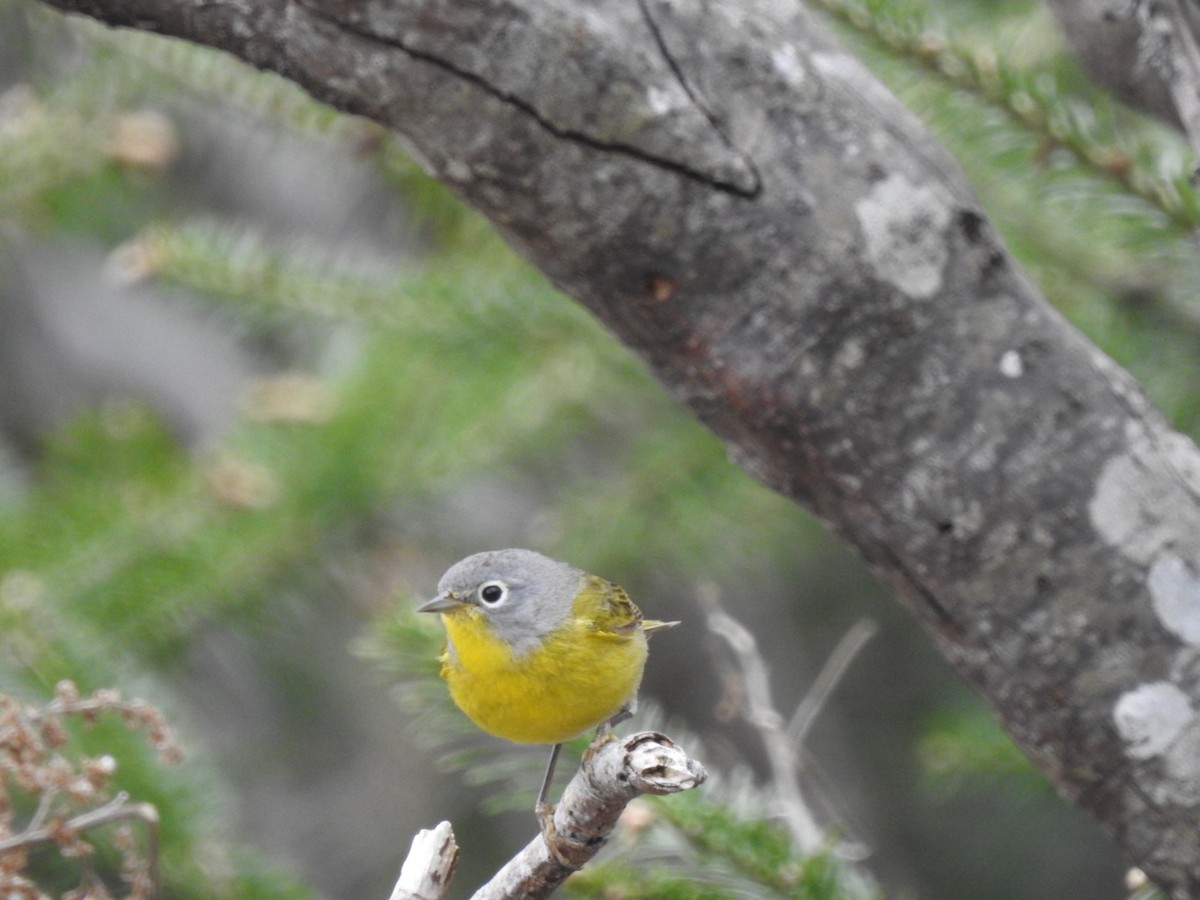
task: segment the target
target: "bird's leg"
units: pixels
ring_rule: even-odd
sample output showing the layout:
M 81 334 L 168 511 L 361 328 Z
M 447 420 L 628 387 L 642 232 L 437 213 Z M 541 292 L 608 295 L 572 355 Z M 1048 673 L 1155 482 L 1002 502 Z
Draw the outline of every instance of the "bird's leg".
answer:
M 637 710 L 637 697 L 635 693 L 614 716 L 603 722 L 597 728 L 593 740 L 589 746 L 589 751 L 615 738 L 612 728 L 633 716 Z
M 555 804 L 549 803 L 547 799 L 556 766 L 558 756 L 562 745 L 558 744 L 553 745 L 542 784 L 535 803 L 535 810 L 542 833 L 548 845 L 553 846 L 551 842 L 554 835 L 553 817 L 555 810 Z
M 535 805 L 535 811 L 542 836 L 552 856 L 561 864 L 569 868 L 578 868 L 566 858 L 559 845 L 559 840 L 554 821 L 556 805 L 547 800 L 562 743 L 553 745 L 543 781 Z M 593 740 L 585 752 L 585 757 L 607 742 L 616 739 L 612 727 L 635 715 L 637 707 L 637 699 L 635 694 L 614 716 L 598 725 Z
M 617 725 L 633 717 L 637 710 L 637 698 L 635 694 L 612 718 L 601 724 L 601 728 L 606 728 L 610 730 Z
M 540 821 L 543 825 L 543 832 L 545 832 L 545 818 L 552 818 L 554 810 L 554 804 L 548 803 L 547 798 L 555 770 L 558 757 L 562 743 L 553 745 L 542 784 L 538 793 L 535 805 L 535 811 Z
M 535 812 L 537 816 L 542 837 L 551 856 L 561 865 L 570 869 L 579 869 L 578 865 L 572 862 L 564 855 L 563 850 L 559 845 L 559 840 L 554 821 L 556 805 L 547 801 L 548 795 L 560 750 L 562 745 L 556 743 L 552 748 L 545 775 L 535 805 Z

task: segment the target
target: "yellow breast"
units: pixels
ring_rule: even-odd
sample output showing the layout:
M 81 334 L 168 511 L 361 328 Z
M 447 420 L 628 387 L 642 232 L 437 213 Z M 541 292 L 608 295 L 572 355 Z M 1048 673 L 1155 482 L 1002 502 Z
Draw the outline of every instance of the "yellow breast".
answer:
M 455 702 L 472 721 L 487 732 L 518 743 L 560 743 L 613 718 L 637 691 L 647 655 L 646 637 L 636 620 L 623 629 L 600 628 L 594 617 L 572 615 L 538 647 L 522 656 L 515 656 L 508 645 L 494 636 L 483 612 L 471 606 L 442 614 L 450 644 L 442 659 L 441 673 Z

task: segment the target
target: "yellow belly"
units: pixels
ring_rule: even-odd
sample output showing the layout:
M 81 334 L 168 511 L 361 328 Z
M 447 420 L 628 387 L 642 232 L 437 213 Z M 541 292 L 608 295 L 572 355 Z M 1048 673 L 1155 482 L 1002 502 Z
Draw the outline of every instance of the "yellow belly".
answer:
M 442 615 L 453 650 L 443 657 L 441 673 L 455 702 L 476 725 L 494 735 L 520 743 L 560 743 L 611 719 L 633 697 L 639 686 L 647 654 L 646 638 L 640 627 L 621 634 L 595 630 L 579 619 L 570 619 L 562 629 L 523 657 L 514 657 L 507 645 L 493 637 L 480 617 L 471 610 Z

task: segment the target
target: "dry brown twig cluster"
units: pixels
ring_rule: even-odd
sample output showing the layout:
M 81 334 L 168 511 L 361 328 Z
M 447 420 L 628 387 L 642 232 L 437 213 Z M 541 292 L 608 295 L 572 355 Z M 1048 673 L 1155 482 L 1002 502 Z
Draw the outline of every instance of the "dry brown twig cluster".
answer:
M 84 697 L 70 680 L 58 683 L 54 699 L 41 707 L 24 704 L 6 695 L 0 695 L 0 897 L 39 900 L 48 896 L 26 872 L 32 850 L 54 846 L 62 858 L 72 860 L 81 871 L 80 886 L 63 895 L 64 900 L 104 900 L 114 895 L 92 863 L 95 848 L 88 836 L 104 826 L 118 825 L 112 843 L 120 855 L 121 873 L 129 900 L 146 900 L 157 895 L 157 810 L 148 803 L 133 802 L 125 792 L 111 793 L 110 786 L 118 764 L 112 756 L 85 757 L 69 754 L 68 720 L 90 723 L 107 714 L 116 715 L 127 728 L 144 733 L 165 764 L 178 761 L 182 754 L 175 737 L 158 710 L 142 700 L 123 700 L 118 692 L 104 688 Z M 140 843 L 134 832 L 133 824 L 142 824 L 146 836 Z

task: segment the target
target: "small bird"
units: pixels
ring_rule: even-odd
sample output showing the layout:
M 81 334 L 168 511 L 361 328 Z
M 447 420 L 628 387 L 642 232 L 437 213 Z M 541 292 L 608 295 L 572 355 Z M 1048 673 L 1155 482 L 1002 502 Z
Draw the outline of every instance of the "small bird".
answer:
M 544 835 L 553 850 L 553 805 L 545 803 L 562 742 L 595 727 L 598 736 L 635 712 L 636 698 L 648 652 L 646 634 L 679 623 L 646 620 L 624 590 L 616 584 L 531 550 L 508 549 L 474 554 L 453 565 L 438 582 L 438 595 L 418 608 L 420 612 L 440 613 L 447 635 L 440 671 L 457 706 L 482 730 L 514 742 L 554 745 L 535 808 Z

